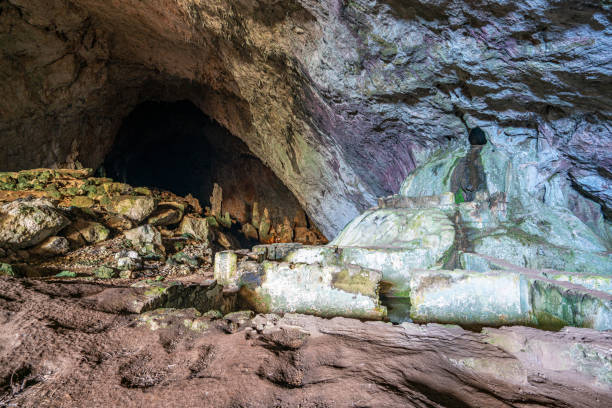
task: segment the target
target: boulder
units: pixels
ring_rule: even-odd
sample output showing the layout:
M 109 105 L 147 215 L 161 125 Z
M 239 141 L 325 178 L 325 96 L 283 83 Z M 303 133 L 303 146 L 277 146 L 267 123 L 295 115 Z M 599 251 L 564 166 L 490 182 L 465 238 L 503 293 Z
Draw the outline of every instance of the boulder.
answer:
M 146 222 L 155 226 L 166 226 L 176 224 L 180 222 L 183 216 L 184 210 L 184 206 L 178 203 L 161 203 L 155 211 L 151 215 Z
M 164 251 L 160 232 L 154 227 L 147 224 L 124 232 L 125 239 L 142 255 L 147 255 L 159 253 L 163 253 Z
M 54 235 L 68 225 L 71 222 L 66 217 L 55 208 L 51 201 L 39 198 L 37 199 L 20 199 L 4 204 L 0 208 L 0 246 L 10 246 L 18 248 L 25 248 L 33 246 L 41 242 L 49 236 Z
M 111 199 L 110 204 L 107 205 L 107 210 L 112 213 L 124 216 L 137 223 L 144 221 L 148 217 L 149 217 L 156 207 L 156 202 L 152 197 L 146 196 L 139 196 L 121 195 Z
M 195 217 L 191 216 L 185 216 L 181 222 L 178 229 L 178 234 L 188 234 L 192 236 L 196 239 L 205 243 L 208 244 L 209 240 L 209 230 L 208 221 L 204 218 Z
M 265 261 L 261 264 L 252 261 L 242 262 L 235 267 L 234 255 L 230 252 L 216 258 L 215 267 L 215 279 L 227 285 L 240 288 L 240 294 L 243 300 L 259 313 L 301 313 L 327 317 L 341 316 L 375 320 L 386 317 L 386 308 L 379 303 L 378 292 L 381 277 L 380 272 L 353 265 L 344 266 L 312 264 L 292 264 L 284 262 Z
M 100 223 L 89 221 L 79 220 L 69 227 L 71 232 L 70 236 L 73 240 L 77 237 L 72 233 L 75 232 L 79 233 L 87 243 L 95 243 L 103 241 L 109 238 L 110 232 L 105 226 Z

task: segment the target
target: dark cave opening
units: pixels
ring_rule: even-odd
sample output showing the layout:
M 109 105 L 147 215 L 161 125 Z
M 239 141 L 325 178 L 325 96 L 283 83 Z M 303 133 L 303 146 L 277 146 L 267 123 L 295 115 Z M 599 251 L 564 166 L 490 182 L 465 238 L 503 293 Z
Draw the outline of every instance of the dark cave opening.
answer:
M 487 144 L 487 140 L 485 132 L 479 127 L 474 127 L 476 128 L 471 129 L 469 133 L 469 141 L 472 146 L 479 146 Z
M 222 188 L 222 216 L 227 212 L 236 223 L 232 225 L 232 232 L 236 233 L 248 224 L 254 225 L 258 237 L 248 240 L 241 239 L 243 247 L 258 242 L 296 242 L 315 243 L 324 238 L 308 218 L 295 197 L 276 175 L 251 152 L 246 144 L 204 113 L 190 101 L 168 102 L 157 102 L 149 101 L 139 105 L 125 118 L 115 140 L 114 144 L 103 165 L 107 176 L 124 183 L 167 190 L 181 196 L 190 194 L 199 200 L 202 207 L 211 207 L 211 198 L 215 184 Z M 269 221 L 269 231 L 262 231 L 259 224 L 265 220 Z

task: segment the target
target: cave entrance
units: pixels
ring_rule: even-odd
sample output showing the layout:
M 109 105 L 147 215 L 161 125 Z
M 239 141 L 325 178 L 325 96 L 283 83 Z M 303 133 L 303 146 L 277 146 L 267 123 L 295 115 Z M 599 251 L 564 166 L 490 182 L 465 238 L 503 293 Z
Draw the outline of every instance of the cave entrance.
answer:
M 198 199 L 203 207 L 213 208 L 211 198 L 215 190 L 222 191 L 221 216 L 228 214 L 232 221 L 231 234 L 239 240 L 241 247 L 247 247 L 257 243 L 294 242 L 317 244 L 325 241 L 324 237 L 310 221 L 295 197 L 270 169 L 251 153 L 246 144 L 204 113 L 190 101 L 174 102 L 145 102 L 136 107 L 124 120 L 103 166 L 108 176 L 116 180 L 136 186 L 145 186 L 169 191 L 181 196 L 191 195 Z

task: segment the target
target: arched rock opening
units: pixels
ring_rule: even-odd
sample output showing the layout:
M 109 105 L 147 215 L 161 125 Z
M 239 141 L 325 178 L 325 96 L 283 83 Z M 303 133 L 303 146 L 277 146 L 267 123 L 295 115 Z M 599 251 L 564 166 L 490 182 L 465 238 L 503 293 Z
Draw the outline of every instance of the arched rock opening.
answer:
M 124 120 L 111 150 L 105 159 L 104 168 L 108 176 L 128 184 L 158 188 L 184 196 L 190 194 L 198 199 L 209 215 L 220 217 L 229 216 L 234 222 L 232 226 L 236 237 L 245 247 L 256 242 L 289 242 L 294 241 L 313 244 L 326 241 L 324 237 L 309 219 L 296 198 L 271 170 L 252 154 L 246 144 L 204 113 L 190 101 L 173 102 L 145 102 L 137 106 Z

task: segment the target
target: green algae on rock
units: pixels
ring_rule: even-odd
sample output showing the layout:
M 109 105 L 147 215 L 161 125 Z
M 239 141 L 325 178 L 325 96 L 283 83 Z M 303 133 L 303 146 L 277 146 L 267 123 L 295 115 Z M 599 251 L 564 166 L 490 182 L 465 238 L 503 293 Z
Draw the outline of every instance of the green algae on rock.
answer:
M 13 246 L 19 248 L 25 248 L 33 246 L 41 242 L 48 237 L 55 234 L 67 226 L 70 222 L 62 213 L 57 210 L 49 200 L 43 199 L 19 199 L 0 206 L 0 246 Z
M 152 197 L 144 196 L 139 196 L 122 195 L 112 198 L 110 203 L 107 207 L 109 212 L 124 216 L 138 223 L 143 221 L 156 209 L 156 202 Z

